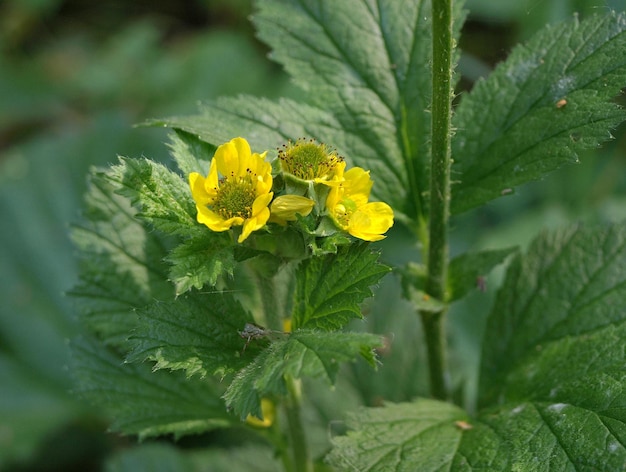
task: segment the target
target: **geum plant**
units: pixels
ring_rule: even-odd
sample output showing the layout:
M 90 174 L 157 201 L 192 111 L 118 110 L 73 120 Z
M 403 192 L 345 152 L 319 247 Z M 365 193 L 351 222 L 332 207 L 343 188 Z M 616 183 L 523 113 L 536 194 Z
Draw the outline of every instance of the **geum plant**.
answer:
M 146 438 L 170 433 L 176 437 L 223 428 L 244 428 L 263 438 L 288 471 L 330 468 L 338 470 L 626 470 L 626 224 L 617 223 L 604 227 L 575 226 L 540 234 L 524 252 L 508 248 L 459 255 L 450 261 L 448 249 L 449 218 L 513 192 L 514 188 L 577 159 L 577 151 L 598 146 L 626 116 L 612 100 L 626 84 L 626 18 L 613 13 L 546 27 L 467 93 L 452 111 L 456 40 L 465 16 L 460 4 L 451 1 L 259 0 L 253 22 L 279 62 L 307 94 L 308 102 L 248 97 L 226 98 L 205 104 L 198 115 L 157 120 L 149 124 L 172 128 L 170 150 L 179 171 L 147 159 L 120 158 L 118 165 L 91 173 L 84 222 L 72 231 L 81 255 L 81 281 L 72 292 L 80 303 L 80 316 L 89 332 L 72 343 L 77 392 L 110 411 L 113 430 Z M 393 269 L 422 323 L 425 345 L 404 346 L 428 351 L 428 365 L 413 365 L 413 374 L 428 369 L 431 390 L 412 402 L 359 407 L 347 415 L 347 434 L 336 435 L 313 456 L 302 411 L 318 390 L 305 378 L 320 377 L 335 384 L 342 363 L 362 357 L 375 367 L 382 336 L 343 330 L 351 319 L 362 317 L 360 304 L 389 269 L 371 243 L 384 237 L 394 223 L 409 230 L 422 258 Z M 485 327 L 476 410 L 467 412 L 452 401 L 444 320 L 450 304 L 466 295 L 485 274 L 508 258 L 508 268 Z M 256 452 L 242 448 L 239 458 Z M 393 311 L 369 316 L 394 317 Z

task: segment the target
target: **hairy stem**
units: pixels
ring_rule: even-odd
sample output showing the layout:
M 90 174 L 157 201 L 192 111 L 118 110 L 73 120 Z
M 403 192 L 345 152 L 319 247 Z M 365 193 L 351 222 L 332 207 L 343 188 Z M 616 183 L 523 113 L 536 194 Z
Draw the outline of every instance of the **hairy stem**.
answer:
M 267 275 L 264 271 L 252 266 L 252 269 L 259 292 L 263 309 L 263 313 L 265 318 L 266 327 L 273 330 L 282 331 L 283 327 L 282 324 L 281 307 L 278 298 L 275 277 Z
M 446 281 L 448 260 L 448 233 L 450 186 L 450 169 L 451 163 L 450 150 L 452 83 L 452 0 L 433 0 L 432 7 L 433 64 L 432 73 L 433 96 L 432 101 L 432 152 L 430 186 L 430 217 L 428 259 L 428 270 L 426 290 L 429 295 L 440 300 L 445 300 Z M 433 397 L 443 399 L 448 398 L 445 317 L 445 310 L 436 313 L 426 312 L 421 313 L 427 346 L 431 391 Z
M 285 407 L 290 436 L 293 457 L 292 458 L 295 471 L 300 472 L 312 472 L 313 468 L 308 447 L 304 428 L 301 416 L 301 395 L 299 382 L 287 375 L 284 381 L 286 381 L 289 397 Z
M 289 376 L 284 376 L 288 393 L 288 397 L 284 406 L 289 431 L 288 440 L 291 449 L 291 454 L 281 443 L 276 452 L 280 457 L 286 472 L 313 472 L 313 465 L 311 461 L 304 428 L 301 417 L 301 394 L 298 381 Z M 252 268 L 259 290 L 266 322 L 270 329 L 283 331 L 281 311 L 274 276 L 268 276 L 265 271 L 253 266 Z

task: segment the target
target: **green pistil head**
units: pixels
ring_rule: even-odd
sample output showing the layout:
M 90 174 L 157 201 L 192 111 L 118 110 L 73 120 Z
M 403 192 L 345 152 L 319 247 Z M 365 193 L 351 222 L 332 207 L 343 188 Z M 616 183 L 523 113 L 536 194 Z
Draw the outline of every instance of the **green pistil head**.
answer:
M 220 181 L 219 190 L 216 197 L 210 208 L 225 219 L 229 219 L 235 217 L 240 217 L 245 220 L 252 215 L 252 208 L 256 195 L 251 178 L 242 178 L 238 179 L 223 179 Z
M 343 158 L 337 155 L 336 151 L 331 151 L 324 143 L 318 144 L 313 139 L 306 141 L 304 137 L 294 143 L 290 142 L 279 149 L 279 156 L 283 171 L 293 175 L 298 178 L 304 180 L 313 180 L 317 178 L 322 179 L 331 177 L 338 163 L 343 162 Z

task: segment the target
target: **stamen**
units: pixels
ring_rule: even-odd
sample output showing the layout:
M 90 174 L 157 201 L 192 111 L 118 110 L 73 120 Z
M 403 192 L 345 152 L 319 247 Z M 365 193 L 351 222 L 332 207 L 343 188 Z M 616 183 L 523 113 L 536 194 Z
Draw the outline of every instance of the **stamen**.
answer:
M 339 163 L 344 159 L 334 151 L 329 150 L 325 144 L 318 144 L 313 140 L 306 141 L 304 137 L 294 143 L 290 142 L 281 149 L 278 150 L 278 156 L 281 161 L 283 170 L 303 180 L 312 180 L 316 178 L 321 178 L 328 177 Z
M 220 179 L 220 183 L 216 197 L 211 205 L 211 209 L 220 215 L 223 219 L 229 219 L 235 217 L 240 217 L 247 220 L 252 214 L 252 208 L 256 195 L 252 179 L 248 176 L 242 178 Z

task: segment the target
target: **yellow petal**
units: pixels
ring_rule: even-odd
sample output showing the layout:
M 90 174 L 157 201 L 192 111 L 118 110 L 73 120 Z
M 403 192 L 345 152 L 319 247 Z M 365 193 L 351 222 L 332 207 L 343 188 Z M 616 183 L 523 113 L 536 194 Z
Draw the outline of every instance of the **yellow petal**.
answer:
M 326 176 L 322 178 L 318 178 L 314 179 L 314 182 L 319 183 L 332 187 L 336 187 L 340 185 L 344 180 L 344 172 L 346 165 L 346 161 L 340 161 L 335 167 L 332 174 L 330 176 Z
M 343 196 L 344 190 L 342 187 L 334 186 L 330 190 L 326 200 L 326 207 L 332 212 L 334 208 L 338 205 L 341 200 Z
M 273 402 L 269 399 L 263 398 L 261 401 L 261 410 L 263 419 L 258 418 L 250 415 L 246 418 L 246 423 L 253 426 L 258 427 L 266 428 L 271 426 L 275 419 L 275 406 Z
M 265 207 L 255 216 L 244 221 L 242 232 L 238 239 L 238 242 L 241 243 L 253 232 L 261 228 L 265 225 L 269 218 L 270 214 L 269 208 Z
M 382 202 L 372 202 L 358 208 L 356 212 L 350 218 L 348 230 L 352 236 L 368 241 L 377 241 L 384 238 L 383 234 L 393 225 L 393 211 L 390 206 Z
M 270 212 L 268 205 L 273 196 L 272 192 L 267 194 L 258 196 L 253 203 L 252 212 L 252 216 L 244 221 L 242 232 L 238 239 L 239 243 L 243 242 L 251 233 L 263 227 L 267 222 L 270 216 Z
M 200 174 L 195 172 L 191 172 L 189 176 L 189 183 L 193 199 L 199 205 L 203 206 L 207 204 L 211 201 L 211 197 L 208 194 L 205 189 L 205 183 L 206 179 Z
M 217 171 L 223 176 L 227 178 L 239 177 L 245 175 L 249 166 L 251 158 L 251 152 L 249 144 L 245 139 L 239 137 L 223 144 L 218 147 L 213 158 L 217 165 Z
M 273 193 L 271 192 L 263 195 L 260 195 L 254 200 L 252 210 L 252 215 L 254 216 L 260 213 L 264 209 L 268 206 L 273 197 Z M 262 223 L 265 224 L 265 222 Z
M 255 153 L 251 154 L 249 161 L 247 164 L 246 169 L 250 169 L 251 172 L 258 175 L 262 175 L 271 172 L 271 166 L 266 160 L 267 150 L 261 154 Z
M 219 184 L 219 180 L 217 164 L 215 159 L 213 159 L 210 166 L 209 173 L 204 183 L 204 187 L 206 194 L 214 198 L 215 198 Z
M 249 144 L 245 138 L 238 137 L 231 140 L 230 143 L 235 147 L 238 158 L 239 164 L 237 170 L 237 175 L 241 177 L 247 174 L 247 169 L 253 166 L 251 163 L 252 159 L 251 149 Z
M 346 196 L 348 196 L 357 203 L 357 206 L 367 203 L 373 184 L 373 182 L 370 178 L 369 173 L 370 172 L 358 167 L 353 167 L 344 174 L 346 182 L 345 186 L 346 190 Z
M 199 223 L 204 224 L 213 231 L 220 232 L 228 230 L 233 226 L 237 226 L 243 224 L 244 220 L 240 217 L 234 217 L 226 220 L 205 206 L 196 205 L 197 211 L 198 211 L 197 220 Z
M 265 160 L 266 151 L 262 155 L 257 154 L 253 155 L 252 161 L 255 164 L 251 167 L 251 171 L 257 175 L 255 185 L 255 189 L 258 195 L 266 193 L 271 190 L 273 182 L 271 164 Z
M 302 196 L 294 195 L 284 195 L 276 198 L 272 203 L 270 207 L 271 213 L 271 217 L 280 223 L 288 221 L 293 221 L 297 220 L 296 213 L 306 217 L 312 210 L 315 204 L 313 200 Z

